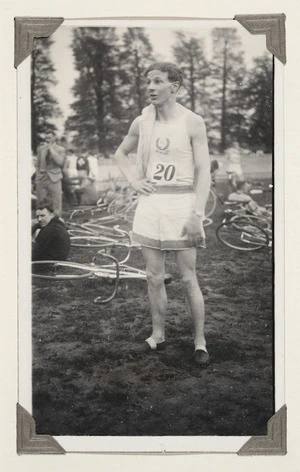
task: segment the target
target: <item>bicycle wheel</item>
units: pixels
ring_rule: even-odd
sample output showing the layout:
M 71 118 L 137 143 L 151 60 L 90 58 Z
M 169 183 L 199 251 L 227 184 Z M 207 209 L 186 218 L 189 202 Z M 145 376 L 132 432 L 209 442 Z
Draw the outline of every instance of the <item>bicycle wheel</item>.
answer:
M 111 239 L 112 238 L 107 238 L 103 236 L 98 236 L 88 235 L 84 236 L 80 235 L 82 236 L 71 236 L 70 238 L 72 247 L 91 248 L 105 248 L 114 246 L 117 242 Z
M 71 238 L 72 237 L 80 237 L 84 236 L 86 237 L 95 235 L 96 234 L 89 231 L 82 229 L 69 229 L 68 232 Z
M 91 222 L 83 223 L 82 227 L 90 231 L 96 236 L 103 236 L 115 239 L 122 239 L 126 238 L 129 239 L 129 235 L 126 231 L 120 230 L 118 226 L 113 227 L 113 228 L 106 226 L 98 224 L 96 221 L 89 221 Z
M 135 200 L 134 199 L 127 209 L 125 213 L 125 220 L 130 223 L 133 223 L 133 221 L 136 210 L 138 203 L 138 199 Z
M 33 278 L 45 279 L 50 280 L 67 280 L 86 279 L 93 275 L 93 272 L 90 267 L 83 264 L 65 261 L 33 261 L 32 264 L 32 274 Z
M 77 224 L 73 223 L 69 223 L 68 226 L 68 232 L 70 236 L 93 236 L 94 234 L 94 233 L 91 229 L 84 227 L 84 225 Z
M 139 279 L 146 280 L 147 276 L 145 271 L 120 263 L 119 266 L 119 280 L 126 279 Z M 101 267 L 97 267 L 97 271 L 95 271 L 95 275 L 99 277 L 105 277 L 113 279 L 116 277 L 115 267 L 110 264 L 106 265 L 102 265 Z
M 237 215 L 231 218 L 231 220 L 234 224 L 236 227 L 241 228 L 250 223 L 260 227 L 261 228 L 266 231 L 270 230 L 271 225 L 267 219 L 263 217 L 253 215 L 249 215 L 245 214 L 247 215 Z
M 207 218 L 211 216 L 215 210 L 216 206 L 216 196 L 213 190 L 211 188 L 209 194 L 206 204 L 205 209 L 205 217 Z
M 93 222 L 102 225 L 107 225 L 115 223 L 119 221 L 120 219 L 120 218 L 114 215 L 107 215 L 93 220 Z
M 242 251 L 253 251 L 258 250 L 262 248 L 268 247 L 269 243 L 269 237 L 267 233 L 260 227 L 252 223 L 244 222 L 244 225 L 240 224 L 237 224 L 237 221 L 230 220 L 221 224 L 217 229 L 216 232 L 218 239 L 225 245 L 230 248 Z

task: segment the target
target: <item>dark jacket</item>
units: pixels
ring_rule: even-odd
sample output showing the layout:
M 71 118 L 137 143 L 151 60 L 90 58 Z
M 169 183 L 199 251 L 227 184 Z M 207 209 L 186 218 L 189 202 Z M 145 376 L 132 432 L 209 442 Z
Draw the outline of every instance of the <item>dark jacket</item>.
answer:
M 64 224 L 55 216 L 46 226 L 40 229 L 40 231 L 32 248 L 32 261 L 45 260 L 58 260 L 63 261 L 67 259 L 70 248 L 70 238 L 67 230 Z M 33 228 L 34 233 L 40 226 L 36 224 Z

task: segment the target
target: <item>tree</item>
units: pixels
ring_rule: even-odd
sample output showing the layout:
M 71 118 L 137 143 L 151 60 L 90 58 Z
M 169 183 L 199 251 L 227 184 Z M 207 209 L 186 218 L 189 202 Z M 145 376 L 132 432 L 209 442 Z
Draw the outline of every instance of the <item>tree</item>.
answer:
M 51 93 L 50 88 L 57 83 L 54 77 L 55 69 L 51 60 L 50 53 L 50 49 L 53 41 L 48 38 L 34 39 L 34 47 L 31 56 L 31 139 L 32 151 L 35 155 L 38 145 L 42 142 L 52 133 L 58 130 L 52 120 L 53 120 L 62 114 L 58 106 L 58 102 Z
M 75 100 L 71 106 L 73 113 L 66 122 L 66 130 L 73 133 L 73 141 L 75 145 L 85 150 L 97 150 L 108 156 L 111 148 L 115 145 L 121 104 L 116 91 L 119 81 L 118 75 L 119 47 L 118 39 L 114 28 L 78 28 L 74 29 L 74 33 L 72 47 L 75 60 L 75 67 L 79 73 L 73 89 Z
M 176 62 L 183 71 L 184 79 L 184 85 L 180 101 L 194 112 L 203 114 L 205 107 L 205 101 L 206 97 L 205 88 L 206 80 L 209 74 L 209 67 L 204 53 L 203 40 L 200 39 L 182 32 L 176 32 L 176 43 L 172 48 L 175 59 Z
M 133 118 L 140 114 L 147 103 L 147 92 L 146 81 L 144 75 L 146 69 L 150 62 L 154 61 L 152 53 L 152 46 L 147 35 L 145 33 L 144 28 L 128 28 L 123 35 L 122 51 L 120 55 L 120 68 L 119 68 L 122 86 L 122 98 L 126 112 L 126 121 L 132 121 Z
M 218 141 L 219 152 L 223 152 L 230 143 L 235 140 L 240 141 L 245 129 L 246 122 L 245 119 L 245 105 L 243 101 L 243 90 L 245 86 L 246 76 L 246 70 L 244 65 L 243 52 L 240 39 L 237 34 L 236 29 L 232 28 L 215 28 L 212 30 L 213 52 L 213 56 L 211 64 L 211 73 L 209 105 L 209 115 L 210 129 L 213 135 Z
M 272 152 L 273 142 L 273 66 L 272 57 L 267 51 L 263 56 L 255 58 L 253 68 L 250 70 L 245 99 L 249 110 L 248 124 L 249 128 L 248 137 L 248 144 L 251 149 L 255 151 L 260 149 L 267 153 Z

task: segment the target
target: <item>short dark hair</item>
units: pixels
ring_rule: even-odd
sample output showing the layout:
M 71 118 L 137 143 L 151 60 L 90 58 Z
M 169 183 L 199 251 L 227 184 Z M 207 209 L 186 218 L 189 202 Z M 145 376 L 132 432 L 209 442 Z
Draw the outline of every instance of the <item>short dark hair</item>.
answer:
M 170 82 L 179 82 L 180 87 L 183 83 L 183 75 L 182 71 L 176 64 L 169 62 L 154 62 L 154 63 L 150 65 L 147 69 L 145 73 L 146 77 L 150 71 L 155 70 L 160 70 L 161 72 L 165 72 L 168 74 L 168 78 Z
M 40 200 L 37 205 L 36 210 L 41 210 L 46 209 L 51 213 L 55 212 L 54 211 L 52 202 L 49 199 L 45 198 L 41 200 Z

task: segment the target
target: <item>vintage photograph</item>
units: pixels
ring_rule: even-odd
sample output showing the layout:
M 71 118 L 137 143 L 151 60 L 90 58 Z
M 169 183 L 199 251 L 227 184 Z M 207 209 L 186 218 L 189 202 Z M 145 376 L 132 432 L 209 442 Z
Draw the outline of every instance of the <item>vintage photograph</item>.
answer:
M 30 59 L 30 154 L 27 165 L 31 170 L 31 214 L 23 216 L 31 220 L 31 328 L 32 360 L 31 371 L 32 411 L 37 433 L 54 436 L 133 437 L 215 437 L 267 435 L 267 422 L 275 412 L 274 323 L 274 257 L 272 245 L 274 220 L 274 57 L 265 47 L 265 36 L 253 36 L 235 21 L 167 22 L 157 23 L 149 20 L 144 24 L 116 21 L 98 26 L 86 24 L 60 26 L 49 38 L 35 39 Z

